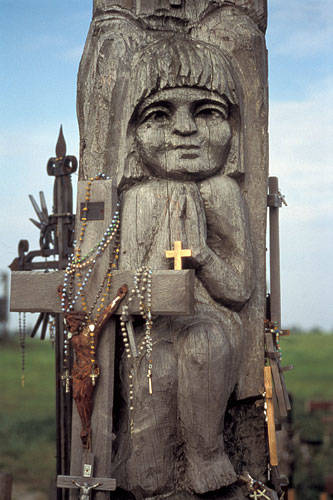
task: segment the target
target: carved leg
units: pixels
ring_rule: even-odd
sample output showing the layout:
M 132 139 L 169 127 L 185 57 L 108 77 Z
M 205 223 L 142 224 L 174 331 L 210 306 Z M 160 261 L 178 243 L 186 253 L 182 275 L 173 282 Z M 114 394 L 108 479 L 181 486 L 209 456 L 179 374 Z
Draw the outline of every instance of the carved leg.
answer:
M 135 494 L 139 491 L 143 496 L 152 496 L 172 491 L 174 484 L 175 458 L 177 442 L 176 420 L 177 412 L 177 399 L 176 395 L 177 387 L 177 364 L 173 345 L 170 339 L 170 329 L 169 322 L 163 320 L 163 324 L 153 326 L 153 395 L 148 394 L 147 363 L 144 356 L 137 362 L 136 373 L 133 378 L 134 390 L 133 414 L 134 426 L 133 434 L 129 434 L 129 426 L 122 428 L 117 439 L 119 443 L 118 451 L 115 457 L 115 470 L 114 474 L 120 487 Z M 128 402 L 128 373 L 129 365 L 127 361 L 123 360 L 122 377 L 122 384 L 125 389 L 123 396 Z M 136 342 L 140 345 L 140 337 Z
M 199 494 L 217 490 L 236 481 L 236 474 L 224 450 L 223 432 L 224 416 L 229 398 L 236 385 L 239 366 L 239 349 L 237 344 L 241 334 L 241 325 L 235 316 L 229 314 L 218 322 L 210 316 L 206 318 L 201 318 L 187 330 L 178 343 L 179 354 L 178 369 L 178 409 L 181 425 L 182 436 L 184 441 L 186 462 L 186 483 L 190 489 Z
M 90 448 L 91 434 L 91 421 L 92 411 L 93 389 L 89 375 L 83 378 L 77 377 L 74 373 L 73 378 L 73 398 L 76 404 L 77 409 L 80 417 L 82 427 L 80 434 L 83 448 Z

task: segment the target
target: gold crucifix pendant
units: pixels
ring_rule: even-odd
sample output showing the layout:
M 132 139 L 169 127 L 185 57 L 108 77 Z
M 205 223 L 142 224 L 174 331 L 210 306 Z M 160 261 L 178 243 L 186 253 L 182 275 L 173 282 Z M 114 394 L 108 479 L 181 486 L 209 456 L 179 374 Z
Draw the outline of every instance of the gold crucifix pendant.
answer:
M 149 367 L 147 376 L 148 378 L 148 383 L 149 393 L 151 396 L 153 392 L 152 387 L 152 371 Z
M 99 368 L 97 368 L 93 367 L 92 369 L 92 373 L 89 375 L 92 380 L 92 385 L 95 386 L 96 384 L 96 380 L 98 377 L 100 373 Z

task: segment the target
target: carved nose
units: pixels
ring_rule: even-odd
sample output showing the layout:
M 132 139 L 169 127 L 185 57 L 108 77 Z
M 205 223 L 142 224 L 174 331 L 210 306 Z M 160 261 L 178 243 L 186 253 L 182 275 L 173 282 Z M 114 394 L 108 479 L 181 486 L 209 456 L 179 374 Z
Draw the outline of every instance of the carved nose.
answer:
M 174 115 L 173 132 L 178 135 L 186 136 L 191 135 L 197 132 L 197 128 L 196 123 L 190 110 L 184 109 L 178 109 Z

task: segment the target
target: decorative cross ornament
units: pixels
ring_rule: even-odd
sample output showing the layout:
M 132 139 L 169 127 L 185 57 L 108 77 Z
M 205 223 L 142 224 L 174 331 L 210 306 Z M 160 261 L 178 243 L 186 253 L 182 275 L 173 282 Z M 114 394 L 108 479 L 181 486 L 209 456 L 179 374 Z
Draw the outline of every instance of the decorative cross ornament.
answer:
M 260 498 L 264 498 L 270 500 L 271 500 L 270 497 L 265 494 L 266 492 L 266 490 L 264 489 L 262 490 L 257 490 L 253 492 L 254 493 L 250 495 L 250 498 L 256 499 Z
M 185 257 L 191 257 L 192 255 L 192 250 L 188 249 L 182 249 L 182 242 L 180 241 L 175 241 L 174 244 L 174 250 L 167 250 L 166 253 L 166 258 L 174 258 L 174 270 L 182 270 L 182 258 Z
M 65 391 L 67 394 L 70 393 L 70 381 L 72 378 L 68 369 L 67 368 L 62 376 L 61 374 L 61 379 L 65 387 Z
M 92 490 L 115 491 L 116 487 L 116 480 L 111 478 L 103 478 L 105 477 L 97 478 L 93 477 L 94 454 L 90 453 L 86 453 L 83 466 L 83 472 L 82 476 L 65 476 L 59 475 L 57 478 L 57 488 L 78 488 L 80 491 L 80 500 L 90 500 L 90 495 Z

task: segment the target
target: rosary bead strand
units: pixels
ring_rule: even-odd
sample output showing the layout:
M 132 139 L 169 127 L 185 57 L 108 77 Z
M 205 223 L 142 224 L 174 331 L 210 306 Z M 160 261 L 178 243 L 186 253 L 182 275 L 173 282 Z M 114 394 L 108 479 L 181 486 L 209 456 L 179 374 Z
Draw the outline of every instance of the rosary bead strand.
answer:
M 86 314 L 86 324 L 89 324 L 89 336 L 91 367 L 91 374 L 92 384 L 95 385 L 95 381 L 99 374 L 99 370 L 96 364 L 95 325 L 93 318 L 93 314 L 95 307 L 98 314 L 102 310 L 105 299 L 108 295 L 111 287 L 112 275 L 112 269 L 117 268 L 117 262 L 120 250 L 119 236 L 120 220 L 119 209 L 120 205 L 117 201 L 117 206 L 111 222 L 98 243 L 84 256 L 82 256 L 81 244 L 83 243 L 87 225 L 87 220 L 88 204 L 90 200 L 92 183 L 96 180 L 103 179 L 110 179 L 103 174 L 99 174 L 95 177 L 91 177 L 88 181 L 85 194 L 85 204 L 83 208 L 84 214 L 78 240 L 74 242 L 74 251 L 69 257 L 65 272 L 63 289 L 61 299 L 62 310 L 64 313 L 73 311 L 79 297 L 81 297 L 82 309 Z M 88 312 L 88 304 L 85 294 L 85 290 L 87 286 L 98 259 L 102 255 L 114 239 L 114 247 L 108 268 L 102 280 L 94 301 Z M 70 392 L 69 353 L 71 333 L 66 330 L 64 342 L 64 373 L 61 377 L 64 383 L 66 392 Z M 76 293 L 74 288 L 75 278 L 77 281 L 77 288 Z
M 140 315 L 145 321 L 145 334 L 140 346 L 139 351 L 142 355 L 145 350 L 145 356 L 148 364 L 147 373 L 149 394 L 152 395 L 152 371 L 153 367 L 152 360 L 152 339 L 151 332 L 153 325 L 151 310 L 152 296 L 152 270 L 147 267 L 140 267 L 136 272 L 134 276 L 134 285 L 128 297 L 129 305 L 135 297 L 139 298 Z M 131 351 L 126 324 L 128 317 L 128 305 L 122 306 L 122 313 L 120 319 L 120 328 L 127 359 L 132 362 L 132 367 L 129 371 L 129 412 L 130 432 L 134 433 L 134 388 L 133 384 L 134 364 L 134 360 Z

